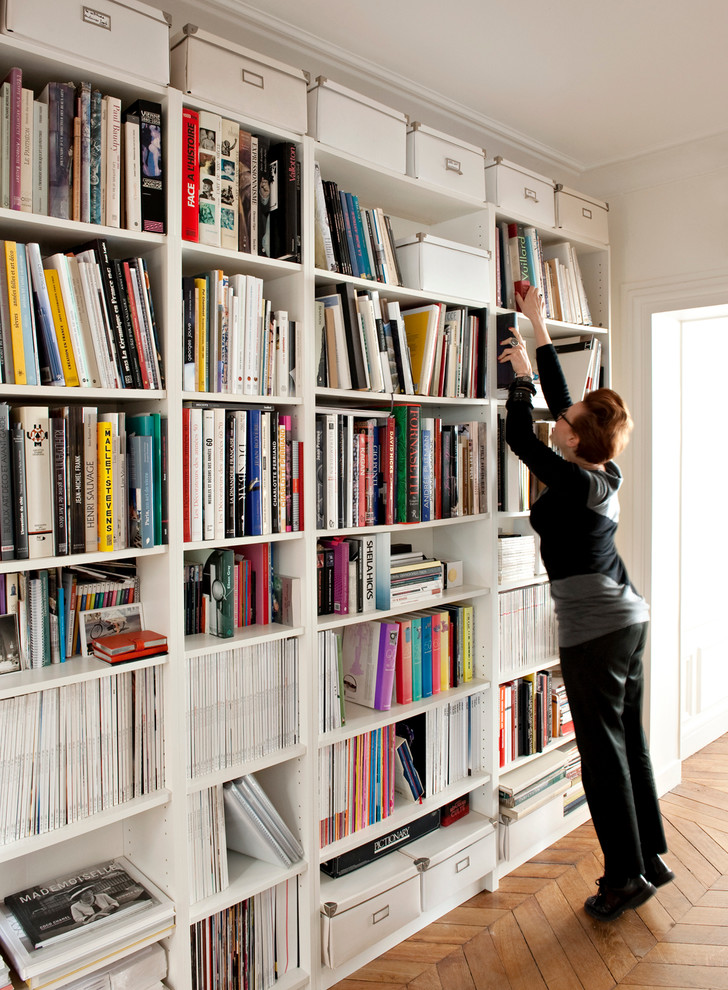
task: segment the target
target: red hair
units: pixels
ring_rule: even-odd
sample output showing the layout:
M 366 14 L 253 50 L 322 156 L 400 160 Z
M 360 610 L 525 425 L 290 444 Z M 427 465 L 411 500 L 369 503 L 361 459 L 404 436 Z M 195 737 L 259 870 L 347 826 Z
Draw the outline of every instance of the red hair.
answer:
M 587 394 L 583 399 L 581 412 L 574 420 L 574 431 L 580 439 L 575 454 L 592 464 L 602 464 L 617 457 L 627 445 L 633 424 L 629 411 L 619 394 L 608 388 L 599 388 Z

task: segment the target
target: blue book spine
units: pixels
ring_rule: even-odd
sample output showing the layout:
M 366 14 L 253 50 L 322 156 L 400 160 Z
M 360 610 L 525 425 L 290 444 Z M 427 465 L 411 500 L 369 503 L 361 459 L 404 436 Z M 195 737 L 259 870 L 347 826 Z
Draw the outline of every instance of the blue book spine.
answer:
M 421 700 L 423 696 L 422 650 L 422 639 L 421 616 L 412 617 L 412 693 L 413 701 Z
M 94 90 L 91 95 L 90 124 L 90 222 L 101 225 L 102 219 L 102 194 L 101 179 L 102 143 L 102 105 L 103 95 L 99 90 Z
M 246 504 L 245 535 L 256 536 L 262 535 L 262 487 L 261 430 L 262 414 L 260 409 L 250 409 L 248 413 L 247 474 L 248 484 Z
M 56 595 L 58 618 L 60 662 L 65 662 L 66 658 L 66 627 L 65 604 L 65 596 L 64 589 L 59 586 L 56 591 Z
M 17 250 L 18 287 L 20 306 L 27 381 L 28 386 L 40 384 L 38 378 L 38 362 L 34 331 L 34 323 L 31 305 L 31 298 L 26 255 L 23 245 L 19 244 Z
M 347 242 L 354 276 L 360 277 L 361 270 L 356 250 L 352 228 L 351 219 L 351 215 L 346 193 L 339 190 L 339 196 L 341 204 Z
M 423 615 L 421 619 L 421 625 L 422 655 L 421 661 L 422 675 L 422 696 L 426 698 L 432 696 L 433 691 L 432 674 L 432 617 L 429 615 Z
M 356 225 L 357 236 L 356 245 L 358 254 L 361 258 L 362 272 L 362 277 L 374 279 L 376 275 L 371 270 L 369 262 L 369 253 L 366 247 L 365 235 L 358 198 L 356 194 L 347 194 L 351 201 L 352 216 L 352 220 Z
M 27 263 L 29 280 L 33 290 L 32 294 L 35 310 L 38 341 L 42 346 L 50 376 L 43 384 L 65 386 L 65 380 L 62 368 L 55 330 L 39 247 L 38 243 L 28 243 L 26 247 Z
M 140 524 L 142 548 L 148 548 L 158 544 L 155 534 L 155 510 L 158 500 L 157 495 L 158 489 L 155 483 L 153 442 L 152 436 L 143 436 L 139 438 L 141 442 L 141 514 Z

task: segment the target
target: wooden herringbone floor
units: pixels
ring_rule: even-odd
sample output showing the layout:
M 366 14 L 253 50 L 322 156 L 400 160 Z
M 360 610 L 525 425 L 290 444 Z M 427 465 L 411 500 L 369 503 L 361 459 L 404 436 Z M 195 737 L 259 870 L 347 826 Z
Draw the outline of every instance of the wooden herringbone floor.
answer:
M 595 879 L 603 874 L 599 847 L 590 823 L 578 828 L 505 878 L 496 893 L 481 893 L 337 985 L 335 990 L 560 990 L 609 990 L 616 987 L 632 990 L 720 990 L 728 988 L 728 734 L 684 762 L 682 783 L 661 800 L 670 851 L 665 858 L 676 874 L 676 881 L 661 888 L 649 902 L 609 925 L 591 920 L 582 909 L 585 897 L 596 892 Z

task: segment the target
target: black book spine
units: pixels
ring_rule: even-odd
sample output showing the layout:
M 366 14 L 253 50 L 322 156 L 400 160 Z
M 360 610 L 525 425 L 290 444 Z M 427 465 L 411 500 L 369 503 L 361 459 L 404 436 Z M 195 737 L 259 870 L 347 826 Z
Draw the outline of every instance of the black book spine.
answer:
M 325 498 L 324 475 L 324 425 L 320 416 L 316 416 L 315 448 L 316 486 L 316 529 L 320 530 L 325 528 Z
M 161 104 L 149 101 L 138 100 L 126 111 L 138 116 L 140 121 L 140 150 L 141 200 L 142 228 L 143 232 L 164 234 L 166 223 L 165 176 L 163 146 L 163 125 Z
M 9 407 L 8 403 L 0 403 L 0 559 L 13 559 L 15 555 L 14 512 L 14 498 L 12 478 L 12 464 Z
M 160 418 L 160 450 L 161 472 L 161 543 L 166 546 L 169 542 L 169 477 L 168 446 L 168 419 L 165 415 Z
M 236 485 L 236 447 L 235 410 L 227 409 L 225 415 L 225 537 L 236 537 L 236 521 L 235 517 L 237 496 Z
M 346 332 L 347 350 L 353 389 L 365 389 L 367 385 L 367 376 L 359 326 L 359 319 L 356 301 L 356 289 L 352 283 L 347 282 L 337 284 L 336 289 L 340 296 Z
M 194 365 L 195 357 L 195 286 L 193 278 L 185 277 L 182 282 L 183 304 L 183 365 Z
M 323 550 L 324 558 L 324 586 L 324 614 L 330 615 L 334 613 L 334 550 L 329 548 Z
M 83 412 L 82 407 L 72 406 L 68 408 L 67 427 L 67 436 L 69 472 L 69 480 L 71 492 L 70 501 L 70 553 L 85 553 L 85 498 L 84 475 L 84 435 Z
M 121 314 L 123 332 L 132 376 L 133 387 L 140 389 L 144 387 L 134 333 L 133 325 L 121 262 L 114 259 L 111 264 L 113 276 L 116 285 L 117 297 Z
M 50 424 L 53 479 L 55 544 L 55 555 L 67 555 L 69 550 L 68 501 L 67 466 L 75 467 L 69 455 L 68 447 L 67 422 L 62 410 L 57 410 L 52 414 Z M 79 494 L 75 485 L 75 478 L 72 474 L 73 484 L 71 488 L 72 504 L 75 510 L 75 503 Z M 83 511 L 83 474 L 81 474 L 81 503 Z M 84 543 L 81 553 L 85 550 L 85 532 L 82 528 Z
M 246 452 L 247 448 L 246 423 L 243 417 L 236 418 L 235 440 L 236 445 L 235 480 L 235 536 L 239 537 L 245 535 L 246 488 L 247 466 L 247 459 Z
M 14 423 L 11 428 L 11 455 L 13 472 L 14 508 L 15 559 L 23 560 L 29 558 L 29 547 L 27 523 L 27 500 L 25 466 L 25 442 L 22 424 Z
M 329 223 L 338 269 L 342 274 L 352 274 L 348 249 L 343 228 L 343 216 L 340 210 L 340 204 L 337 184 L 332 181 L 323 181 L 324 196 Z
M 293 142 L 282 142 L 271 148 L 271 156 L 276 162 L 278 190 L 277 208 L 272 216 L 271 238 L 272 242 L 272 256 L 281 260 L 296 260 L 299 240 L 298 223 L 297 157 L 296 146 Z
M 386 235 L 388 236 L 396 271 L 397 285 L 403 286 L 404 284 L 397 254 L 394 235 L 392 230 L 390 217 L 385 214 L 384 217 L 386 231 Z
M 346 497 L 347 489 L 346 481 L 351 470 L 351 465 L 347 463 L 347 449 L 346 438 L 348 431 L 348 424 L 344 416 L 340 413 L 337 417 L 337 443 L 339 475 L 339 483 L 337 487 L 338 501 L 338 519 L 343 526 L 347 517 L 347 501 Z

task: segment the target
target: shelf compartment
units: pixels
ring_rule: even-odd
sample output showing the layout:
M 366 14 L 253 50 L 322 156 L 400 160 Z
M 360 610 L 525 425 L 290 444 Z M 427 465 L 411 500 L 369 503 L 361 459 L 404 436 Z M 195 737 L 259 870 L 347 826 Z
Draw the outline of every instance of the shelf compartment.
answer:
M 267 625 L 253 625 L 236 629 L 233 637 L 225 638 L 202 633 L 190 635 L 185 638 L 185 658 L 192 658 L 208 654 L 228 651 L 265 642 L 269 642 L 302 636 L 304 632 L 304 626 L 288 626 L 277 623 L 271 623 Z
M 341 616 L 333 614 L 319 616 L 317 626 L 319 632 L 330 629 L 343 627 L 369 621 L 380 621 L 389 616 L 394 616 L 404 612 L 411 612 L 459 602 L 465 599 L 480 597 L 490 594 L 490 589 L 477 586 L 462 585 L 457 587 L 445 590 L 442 594 L 428 598 L 424 598 L 421 602 L 411 603 L 407 605 L 394 607 L 386 610 L 378 610 Z
M 351 527 L 327 530 L 316 530 L 316 537 L 320 538 L 382 532 L 412 532 L 416 530 L 477 522 L 481 522 L 490 518 L 489 512 L 450 518 L 438 519 L 414 523 L 399 523 L 387 525 L 379 525 L 367 527 Z M 411 606 L 406 610 L 412 610 Z
M 223 547 L 234 547 L 252 545 L 263 542 L 283 542 L 304 539 L 304 530 L 293 532 L 273 533 L 257 536 L 233 537 L 217 540 L 198 541 L 183 543 L 183 550 L 211 550 Z
M 264 756 L 238 764 L 218 769 L 204 775 L 187 780 L 186 793 L 192 793 L 204 789 L 210 788 L 245 775 L 258 772 L 304 756 L 307 750 L 303 743 L 275 750 Z
M 463 795 L 484 786 L 490 782 L 491 776 L 485 772 L 465 778 L 450 786 L 432 797 L 424 799 L 422 803 L 410 802 L 396 805 L 394 813 L 382 821 L 355 832 L 322 848 L 318 859 L 323 862 L 404 825 L 434 808 L 438 808 Z
M 78 656 L 70 658 L 64 662 L 37 668 L 24 670 L 2 675 L 0 679 L 0 700 L 91 680 L 99 680 L 125 672 L 166 664 L 168 660 L 168 653 L 132 661 L 126 661 L 121 664 L 110 664 L 96 658 Z
M 209 270 L 215 268 L 223 268 L 227 274 L 250 274 L 269 280 L 300 274 L 301 265 L 297 263 L 272 259 L 266 257 L 182 240 L 183 274 L 195 275 L 198 270 Z
M 6 237 L 20 242 L 40 242 L 45 250 L 52 247 L 68 247 L 97 238 L 105 238 L 113 250 L 120 249 L 128 253 L 146 255 L 150 251 L 166 243 L 166 235 L 137 232 L 123 228 L 68 220 L 2 208 L 0 212 L 0 217 Z M 93 390 L 79 389 L 86 395 Z M 68 75 L 68 68 L 63 71 Z M 60 390 L 68 392 L 68 388 Z
M 391 406 L 395 404 L 440 405 L 451 405 L 461 409 L 465 406 L 478 406 L 485 407 L 490 404 L 490 400 L 481 398 L 461 398 L 385 393 L 328 388 L 316 388 L 316 394 L 317 403 L 328 400 L 339 402 L 350 402 L 360 406 L 378 405 Z M 317 411 L 324 412 L 329 412 L 327 407 L 317 405 Z
M 413 304 L 417 305 L 435 300 L 452 307 L 466 306 L 475 309 L 482 309 L 491 306 L 488 300 L 442 294 L 425 289 L 416 289 L 349 275 L 317 269 L 315 275 L 317 286 L 330 285 L 332 281 L 339 282 L 348 282 L 363 290 L 369 290 L 376 289 L 389 300 L 405 304 Z
M 549 657 L 538 663 L 534 664 L 529 664 L 521 668 L 498 674 L 499 683 L 503 683 L 518 679 L 538 671 L 558 666 L 561 658 L 557 655 Z
M 505 778 L 510 772 L 527 763 L 534 762 L 547 753 L 557 749 L 564 745 L 575 741 L 575 733 L 571 732 L 561 736 L 557 737 L 550 742 L 542 751 L 537 753 L 519 757 L 515 760 L 505 766 L 500 768 L 499 778 Z
M 9 862 L 18 858 L 95 831 L 114 823 L 123 822 L 133 817 L 169 803 L 171 795 L 167 788 L 155 792 L 115 806 L 87 817 L 77 822 L 40 834 L 0 846 L 0 863 Z
M 319 749 L 380 727 L 400 721 L 441 705 L 454 702 L 489 689 L 490 681 L 478 678 L 406 705 L 393 704 L 390 710 L 383 711 L 347 702 L 347 724 L 341 727 L 319 735 Z
M 227 888 L 192 905 L 190 909 L 190 925 L 194 924 L 214 914 L 222 911 L 280 883 L 299 876 L 307 870 L 307 865 L 304 859 L 287 867 L 270 864 L 232 851 L 228 851 L 229 884 Z

